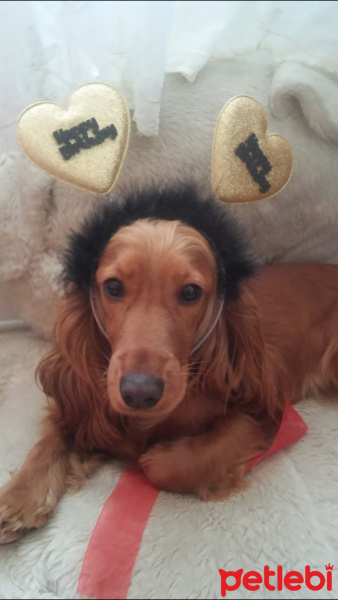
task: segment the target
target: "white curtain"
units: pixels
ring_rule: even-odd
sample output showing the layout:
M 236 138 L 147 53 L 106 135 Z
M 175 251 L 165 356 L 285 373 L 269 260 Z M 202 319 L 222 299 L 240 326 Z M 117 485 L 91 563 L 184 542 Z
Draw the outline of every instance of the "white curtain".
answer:
M 75 87 L 91 81 L 101 81 L 117 87 L 124 95 L 133 113 L 139 132 L 149 136 L 157 133 L 163 81 L 166 72 L 180 73 L 191 82 L 210 57 L 225 58 L 240 57 L 259 48 L 269 50 L 273 64 L 293 61 L 328 75 L 338 91 L 338 2 L 332 1 L 143 1 L 4 1 L 0 2 L 0 153 L 15 149 L 15 122 L 21 111 L 30 104 L 40 101 L 50 101 L 65 104 L 68 96 Z

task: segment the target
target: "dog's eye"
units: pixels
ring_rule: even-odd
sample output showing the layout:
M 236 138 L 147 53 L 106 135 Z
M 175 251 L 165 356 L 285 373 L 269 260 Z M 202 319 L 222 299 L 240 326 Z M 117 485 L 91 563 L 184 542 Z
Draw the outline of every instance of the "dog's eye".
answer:
M 124 295 L 124 291 L 122 283 L 117 279 L 112 278 L 107 280 L 103 283 L 103 288 L 105 293 L 109 298 L 118 299 L 122 298 Z
M 202 290 L 198 285 L 194 284 L 189 284 L 185 286 L 184 286 L 181 291 L 179 295 L 179 298 L 181 302 L 186 303 L 191 303 L 196 301 L 200 298 L 202 293 Z

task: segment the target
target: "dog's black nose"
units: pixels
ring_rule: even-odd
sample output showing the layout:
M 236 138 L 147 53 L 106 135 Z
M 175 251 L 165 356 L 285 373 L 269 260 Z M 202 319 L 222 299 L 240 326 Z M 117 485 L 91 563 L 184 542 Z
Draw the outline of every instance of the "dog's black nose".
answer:
M 120 383 L 120 391 L 122 398 L 126 405 L 132 408 L 150 408 L 156 405 L 162 396 L 164 387 L 164 383 L 163 379 L 148 375 L 136 373 L 131 373 L 122 377 Z

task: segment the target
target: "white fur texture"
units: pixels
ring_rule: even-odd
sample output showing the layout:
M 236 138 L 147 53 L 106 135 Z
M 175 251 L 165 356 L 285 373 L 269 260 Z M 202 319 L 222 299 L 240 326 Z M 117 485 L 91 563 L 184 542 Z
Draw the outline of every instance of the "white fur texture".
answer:
M 258 204 L 229 207 L 247 229 L 255 251 L 261 261 L 309 261 L 336 262 L 338 258 L 338 169 L 338 129 L 334 98 L 338 88 L 333 78 L 293 61 L 274 67 L 267 52 L 257 51 L 244 59 L 210 60 L 191 84 L 178 74 L 167 75 L 163 91 L 159 136 L 155 137 L 141 136 L 133 124 L 129 150 L 113 195 L 118 196 L 131 186 L 182 179 L 193 179 L 210 191 L 213 132 L 221 109 L 228 100 L 238 94 L 250 95 L 259 101 L 267 111 L 270 133 L 280 133 L 290 142 L 294 157 L 294 172 L 286 189 L 273 199 Z M 69 230 L 76 229 L 88 211 L 101 199 L 54 180 L 34 167 L 18 152 L 0 158 L 0 294 L 33 329 L 47 337 L 51 334 L 57 300 L 60 293 L 57 280 L 60 269 L 60 251 L 64 248 Z
M 147 524 L 133 572 L 128 598 L 221 598 L 219 569 L 263 572 L 264 564 L 274 571 L 278 564 L 286 571 L 297 570 L 304 574 L 305 565 L 325 573 L 325 564 L 334 564 L 332 591 L 311 592 L 305 586 L 297 592 L 270 592 L 262 586 L 259 592 L 249 592 L 242 586 L 236 591 L 226 593 L 228 599 L 251 598 L 316 598 L 337 599 L 338 585 L 337 569 L 338 555 L 337 520 L 338 516 L 337 438 L 338 399 L 322 400 L 312 398 L 298 404 L 298 410 L 308 425 L 308 433 L 301 441 L 282 450 L 256 466 L 248 477 L 250 486 L 247 490 L 221 502 L 203 502 L 192 496 L 181 496 L 163 492 L 159 494 Z M 53 599 L 78 598 L 77 585 L 85 552 L 92 532 L 105 501 L 114 489 L 123 470 L 123 464 L 112 460 L 87 482 L 81 492 L 65 495 L 47 526 L 8 546 L 0 547 L 0 598 L 5 598 Z M 43 414 L 44 398 L 34 382 L 36 362 L 49 345 L 30 332 L 0 334 L 0 363 L 2 378 L 0 385 L 0 485 L 7 481 L 10 471 L 17 469 L 39 434 L 39 422 Z

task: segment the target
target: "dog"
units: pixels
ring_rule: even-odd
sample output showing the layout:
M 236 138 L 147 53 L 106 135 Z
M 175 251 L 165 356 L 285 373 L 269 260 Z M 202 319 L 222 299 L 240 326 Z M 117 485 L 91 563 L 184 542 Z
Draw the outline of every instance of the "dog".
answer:
M 258 266 L 247 238 L 227 209 L 212 197 L 204 199 L 192 184 L 131 192 L 123 201 L 105 201 L 70 239 L 64 258 L 63 282 L 66 290 L 59 307 L 52 350 L 40 361 L 36 375 L 49 401 L 42 435 L 21 467 L 0 492 L 0 542 L 5 543 L 18 539 L 27 531 L 44 525 L 67 489 L 76 489 L 108 457 L 120 457 L 136 464 L 155 487 L 178 493 L 194 493 L 204 500 L 220 500 L 245 485 L 245 474 L 251 461 L 269 448 L 280 424 L 286 399 L 293 403 L 314 387 L 327 394 L 338 388 L 338 266 L 325 264 L 274 264 Z

